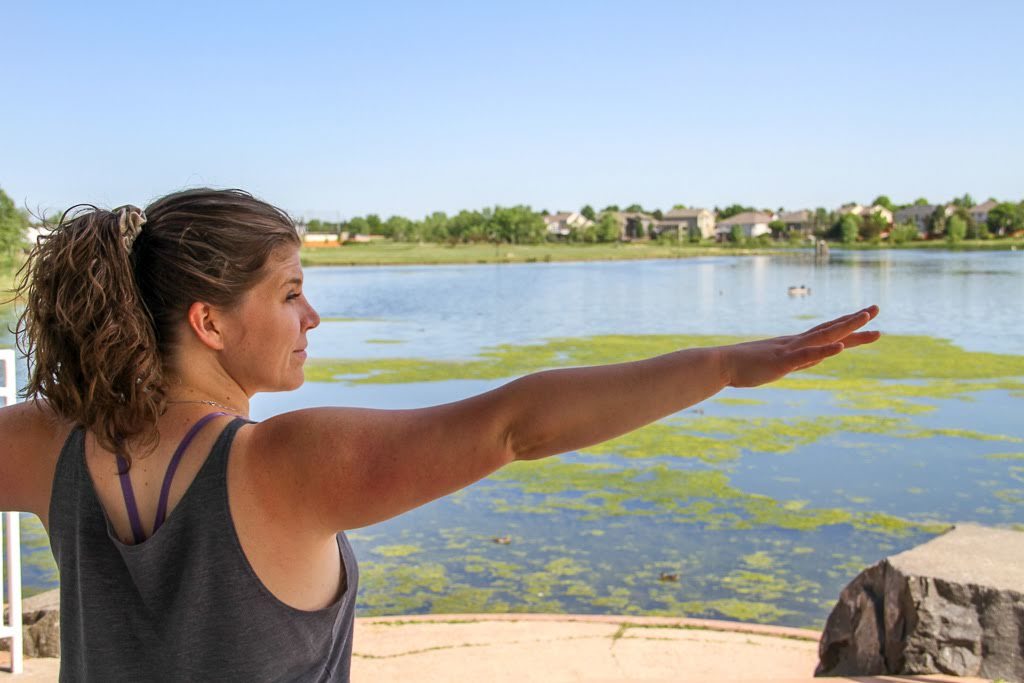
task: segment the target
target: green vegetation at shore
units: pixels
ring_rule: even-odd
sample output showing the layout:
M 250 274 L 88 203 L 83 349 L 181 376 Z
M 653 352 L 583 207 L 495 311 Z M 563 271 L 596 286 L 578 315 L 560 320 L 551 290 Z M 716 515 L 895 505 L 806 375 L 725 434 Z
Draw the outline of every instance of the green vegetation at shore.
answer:
M 413 243 L 382 241 L 366 244 L 350 244 L 332 247 L 304 247 L 300 253 L 304 266 L 339 265 L 406 265 L 532 263 L 613 260 L 667 259 L 723 255 L 748 255 L 814 251 L 805 245 L 793 245 L 784 242 L 762 244 L 752 247 L 721 243 L 685 243 L 681 245 L 653 242 L 574 244 L 549 243 L 533 244 L 463 244 Z M 953 246 L 940 240 L 892 245 L 853 244 L 841 245 L 843 249 L 875 250 L 880 249 L 928 249 L 993 250 L 1024 249 L 1024 239 L 1006 239 L 998 240 L 965 240 Z

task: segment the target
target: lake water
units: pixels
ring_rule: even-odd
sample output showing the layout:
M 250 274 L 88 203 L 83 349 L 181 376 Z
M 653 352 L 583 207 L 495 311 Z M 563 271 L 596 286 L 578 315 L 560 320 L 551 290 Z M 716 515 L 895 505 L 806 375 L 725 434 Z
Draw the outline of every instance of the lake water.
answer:
M 949 522 L 970 521 L 1002 526 L 1024 525 L 1024 424 L 1019 418 L 1024 393 L 1012 386 L 910 399 L 910 410 L 852 403 L 827 387 L 731 390 L 664 423 L 692 441 L 645 441 L 641 458 L 628 442 L 601 452 L 572 453 L 531 466 L 516 466 L 457 494 L 382 524 L 349 533 L 364 569 L 359 605 L 363 614 L 471 611 L 615 612 L 716 617 L 820 627 L 843 585 L 863 568 L 889 554 L 920 544 Z M 538 345 L 555 338 L 631 335 L 769 335 L 789 333 L 875 302 L 883 309 L 875 327 L 888 334 L 946 338 L 968 352 L 1024 355 L 1024 252 L 838 252 L 823 262 L 807 254 L 591 263 L 306 269 L 307 295 L 326 321 L 309 336 L 311 357 L 359 360 L 401 358 L 447 361 L 469 360 L 497 344 Z M 453 401 L 503 384 L 507 379 L 469 377 L 393 383 L 311 382 L 293 393 L 260 395 L 253 403 L 254 419 L 313 404 L 401 408 Z M 31 590 L 56 584 L 45 538 L 26 515 L 25 580 Z M 716 459 L 687 445 L 709 436 L 736 444 L 733 454 Z M 809 286 L 809 297 L 789 297 L 788 286 Z

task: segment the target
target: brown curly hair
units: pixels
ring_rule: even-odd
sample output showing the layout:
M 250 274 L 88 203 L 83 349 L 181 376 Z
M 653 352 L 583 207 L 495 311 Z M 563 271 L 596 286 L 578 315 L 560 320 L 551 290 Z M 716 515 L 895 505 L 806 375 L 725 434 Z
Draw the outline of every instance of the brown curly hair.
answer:
M 289 215 L 243 191 L 200 188 L 169 194 L 146 207 L 141 231 L 124 234 L 127 213 L 140 211 L 131 206 L 109 211 L 81 204 L 66 211 L 54 232 L 40 237 L 19 274 L 18 294 L 26 303 L 17 325 L 19 350 L 34 362 L 23 394 L 30 398 L 46 400 L 58 415 L 93 432 L 101 446 L 130 458 L 126 445 L 145 450 L 157 443 L 156 422 L 166 407 L 165 365 L 190 305 L 198 300 L 219 307 L 232 307 L 260 278 L 266 262 L 275 248 L 301 244 Z

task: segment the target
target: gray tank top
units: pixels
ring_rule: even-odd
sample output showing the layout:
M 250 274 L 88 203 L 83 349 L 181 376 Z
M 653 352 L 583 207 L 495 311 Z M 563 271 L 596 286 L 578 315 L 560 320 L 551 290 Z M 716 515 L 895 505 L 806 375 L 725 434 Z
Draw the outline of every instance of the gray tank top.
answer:
M 124 545 L 117 537 L 98 500 L 84 460 L 84 430 L 74 428 L 60 454 L 53 483 L 49 522 L 50 542 L 60 575 L 61 629 L 61 681 L 349 681 L 358 569 L 345 533 L 336 534 L 346 579 L 344 591 L 336 603 L 317 611 L 303 611 L 281 602 L 264 586 L 245 557 L 229 512 L 226 481 L 228 457 L 234 436 L 245 421 L 237 418 L 224 429 L 191 485 L 156 534 L 138 545 Z

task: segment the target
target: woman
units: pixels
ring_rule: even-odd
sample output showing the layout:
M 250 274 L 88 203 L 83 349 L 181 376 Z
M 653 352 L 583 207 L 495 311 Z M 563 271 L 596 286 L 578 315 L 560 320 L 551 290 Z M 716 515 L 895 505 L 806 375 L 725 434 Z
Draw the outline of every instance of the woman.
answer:
M 723 347 L 684 350 L 637 362 L 535 373 L 464 401 L 415 410 L 320 408 L 290 412 L 256 424 L 248 422 L 249 400 L 256 392 L 293 390 L 302 384 L 307 336 L 320 320 L 303 295 L 298 236 L 287 214 L 242 192 L 198 189 L 168 195 L 141 211 L 129 206 L 110 212 L 88 207 L 66 215 L 60 227 L 36 247 L 27 264 L 21 291 L 27 306 L 19 325 L 22 347 L 35 361 L 26 392 L 36 400 L 0 410 L 0 508 L 35 512 L 48 529 L 61 580 L 61 680 L 348 680 L 357 568 L 343 531 L 379 522 L 466 486 L 514 460 L 537 459 L 604 441 L 697 403 L 727 386 L 755 387 L 877 338 L 879 333 L 856 331 L 877 314 L 876 306 L 826 323 L 803 334 Z

